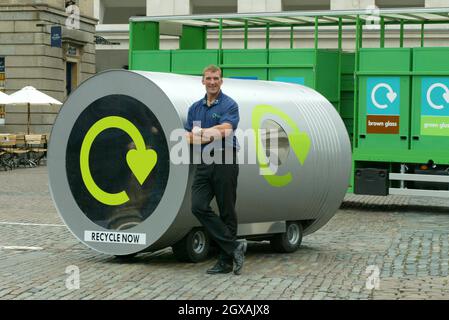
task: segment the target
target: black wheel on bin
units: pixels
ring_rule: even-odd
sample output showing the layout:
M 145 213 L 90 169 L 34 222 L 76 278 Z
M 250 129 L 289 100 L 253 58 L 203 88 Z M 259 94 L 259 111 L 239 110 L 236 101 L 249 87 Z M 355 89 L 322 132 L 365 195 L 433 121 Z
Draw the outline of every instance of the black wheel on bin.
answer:
M 277 234 L 272 237 L 270 241 L 272 247 L 276 252 L 285 253 L 290 253 L 295 251 L 299 248 L 302 241 L 303 233 L 303 229 L 301 223 L 297 221 L 290 221 L 292 222 L 287 222 L 286 227 L 286 232 L 284 233 Z
M 194 228 L 182 239 L 172 246 L 173 252 L 175 256 L 179 261 L 186 262 L 198 262 L 202 261 L 206 259 L 208 255 L 210 247 L 210 239 L 208 235 L 203 228 Z

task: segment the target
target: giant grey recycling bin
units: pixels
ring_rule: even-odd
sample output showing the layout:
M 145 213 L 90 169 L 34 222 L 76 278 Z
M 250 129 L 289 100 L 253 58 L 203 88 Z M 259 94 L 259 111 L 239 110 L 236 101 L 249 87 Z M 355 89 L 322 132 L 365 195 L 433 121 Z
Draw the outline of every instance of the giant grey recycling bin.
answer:
M 100 252 L 119 256 L 155 250 L 175 245 L 199 224 L 190 211 L 190 189 L 194 165 L 173 160 L 187 144 L 184 139 L 175 139 L 173 134 L 184 127 L 189 106 L 203 97 L 205 92 L 200 77 L 161 73 L 118 70 L 111 70 L 99 74 L 86 81 L 72 93 L 64 104 L 54 125 L 49 146 L 48 163 L 51 194 L 58 211 L 66 225 L 81 242 Z M 239 138 L 241 160 L 237 194 L 238 236 L 245 238 L 269 236 L 284 233 L 290 221 L 297 221 L 303 229 L 303 235 L 310 234 L 326 224 L 339 208 L 348 186 L 351 163 L 351 146 L 343 121 L 330 103 L 322 95 L 307 87 L 287 83 L 225 79 L 221 90 L 238 102 L 240 115 L 239 129 L 247 133 L 255 129 L 253 138 Z M 268 129 L 279 134 L 278 149 L 270 151 L 281 161 L 276 172 L 263 161 L 270 147 L 265 140 L 270 135 L 257 129 Z

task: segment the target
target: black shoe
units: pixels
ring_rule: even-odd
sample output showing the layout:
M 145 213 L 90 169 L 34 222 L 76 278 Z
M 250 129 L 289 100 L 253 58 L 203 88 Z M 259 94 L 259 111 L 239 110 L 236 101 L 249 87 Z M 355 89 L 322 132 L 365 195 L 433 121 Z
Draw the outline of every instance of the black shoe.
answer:
M 240 243 L 234 252 L 234 274 L 236 275 L 240 275 L 243 267 L 244 259 L 245 251 L 246 253 L 247 243 L 245 242 L 240 242 Z
M 227 264 L 221 261 L 218 261 L 213 267 L 207 270 L 207 274 L 223 274 L 230 273 L 232 270 L 232 265 Z

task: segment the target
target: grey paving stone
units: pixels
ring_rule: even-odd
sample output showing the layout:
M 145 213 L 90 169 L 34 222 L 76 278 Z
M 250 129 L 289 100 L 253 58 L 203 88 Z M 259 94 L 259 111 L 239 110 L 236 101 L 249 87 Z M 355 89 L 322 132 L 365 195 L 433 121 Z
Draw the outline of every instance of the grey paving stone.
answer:
M 302 247 L 296 253 L 280 255 L 271 253 L 268 243 L 250 243 L 243 274 L 238 277 L 231 275 L 208 276 L 204 273 L 216 259 L 196 264 L 179 263 L 174 259 L 170 250 L 138 255 L 133 263 L 119 263 L 109 256 L 97 253 L 78 242 L 63 224 L 54 207 L 48 190 L 47 167 L 40 167 L 32 169 L 21 169 L 0 173 L 1 182 L 0 203 L 9 203 L 0 207 L 0 245 L 5 246 L 38 246 L 44 249 L 38 251 L 0 249 L 0 299 L 226 299 L 292 299 L 448 299 L 449 221 L 449 200 L 434 198 L 416 198 L 395 196 L 381 197 L 360 196 L 348 194 L 339 211 L 321 230 L 304 238 Z M 80 270 L 80 290 L 69 290 L 64 286 L 68 275 L 64 271 L 70 265 L 77 265 Z M 375 274 L 367 271 L 368 266 L 377 266 L 379 271 L 379 289 L 367 290 L 366 285 Z M 8 223 L 52 224 L 56 226 L 25 225 Z

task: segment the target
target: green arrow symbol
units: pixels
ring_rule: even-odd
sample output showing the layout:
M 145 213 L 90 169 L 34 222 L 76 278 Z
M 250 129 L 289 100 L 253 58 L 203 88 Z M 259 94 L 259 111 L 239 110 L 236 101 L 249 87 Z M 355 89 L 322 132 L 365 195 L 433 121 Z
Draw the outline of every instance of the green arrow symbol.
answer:
M 152 149 L 147 150 L 145 144 L 144 140 L 141 134 L 134 124 L 124 118 L 116 116 L 109 116 L 97 121 L 88 131 L 82 143 L 80 155 L 80 166 L 82 178 L 88 190 L 95 199 L 104 204 L 113 206 L 120 205 L 130 200 L 125 190 L 118 193 L 108 193 L 99 188 L 93 179 L 90 171 L 89 160 L 90 149 L 96 137 L 104 130 L 112 128 L 117 128 L 126 132 L 135 143 L 136 149 L 128 151 L 126 158 L 129 167 L 141 185 L 142 185 L 157 163 L 157 153 Z
M 259 165 L 267 174 L 263 175 L 266 181 L 271 185 L 275 187 L 282 187 L 289 184 L 292 180 L 292 176 L 291 172 L 281 176 L 276 175 L 269 169 L 269 163 L 266 159 L 264 150 L 260 140 L 260 134 L 259 132 L 261 119 L 266 114 L 272 114 L 276 115 L 285 121 L 290 127 L 292 131 L 288 135 L 289 143 L 301 165 L 304 163 L 309 153 L 311 142 L 309 137 L 306 132 L 301 132 L 294 121 L 285 113 L 276 107 L 269 105 L 257 105 L 252 112 L 252 126 L 255 131 L 256 147 L 256 152 Z

